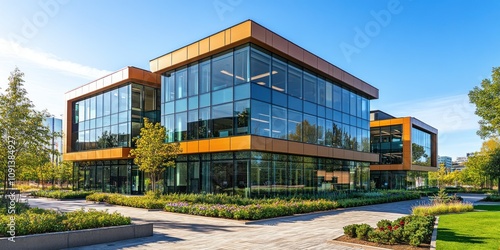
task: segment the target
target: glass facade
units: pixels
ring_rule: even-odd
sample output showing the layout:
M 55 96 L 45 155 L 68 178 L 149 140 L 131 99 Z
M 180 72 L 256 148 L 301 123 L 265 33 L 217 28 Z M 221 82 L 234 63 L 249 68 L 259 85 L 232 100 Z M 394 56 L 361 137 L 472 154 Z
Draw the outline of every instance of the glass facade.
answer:
M 236 194 L 247 197 L 267 197 L 277 195 L 309 194 L 341 190 L 367 189 L 369 185 L 369 164 L 361 162 L 336 160 L 329 158 L 309 157 L 253 151 L 245 151 L 243 152 L 235 152 L 204 154 L 183 155 L 178 157 L 175 168 L 168 168 L 165 174 L 164 191 L 169 193 L 178 192 L 199 193 L 203 192 L 210 193 L 219 193 Z
M 370 134 L 371 152 L 380 154 L 380 164 L 403 164 L 403 144 L 402 129 L 402 125 L 391 125 L 393 126 L 372 127 Z
M 425 166 L 431 166 L 431 134 L 414 127 L 412 127 L 412 163 L 416 165 Z
M 315 74 L 254 45 L 245 45 L 205 59 L 166 73 L 162 74 L 161 122 L 167 129 L 170 142 L 222 137 L 249 134 L 366 152 L 370 152 L 369 139 L 369 99 L 342 87 L 338 84 Z
M 127 83 L 119 87 L 73 103 L 72 132 L 72 152 L 119 147 L 132 147 L 132 138 L 138 135 L 143 122 L 143 117 L 147 117 L 153 121 L 158 121 L 159 111 L 159 97 L 158 90 L 154 88 L 131 83 Z
M 428 186 L 428 172 L 424 171 L 394 171 L 370 171 L 371 184 L 374 188 L 379 189 L 413 189 Z

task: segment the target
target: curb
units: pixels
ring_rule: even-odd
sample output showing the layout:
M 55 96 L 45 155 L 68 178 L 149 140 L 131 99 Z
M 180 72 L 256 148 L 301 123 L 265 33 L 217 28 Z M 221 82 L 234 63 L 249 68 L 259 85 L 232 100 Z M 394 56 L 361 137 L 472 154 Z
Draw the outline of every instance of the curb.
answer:
M 335 240 L 338 238 L 339 238 L 345 234 L 343 234 L 336 237 L 332 240 L 328 240 L 327 242 L 335 245 L 340 245 L 354 247 L 358 247 L 364 250 L 390 250 L 389 248 L 385 248 L 373 246 L 365 245 L 355 243 L 340 241 Z
M 439 218 L 437 215 L 436 220 L 434 226 L 433 232 L 431 237 L 430 250 L 436 250 L 436 245 L 437 233 Z

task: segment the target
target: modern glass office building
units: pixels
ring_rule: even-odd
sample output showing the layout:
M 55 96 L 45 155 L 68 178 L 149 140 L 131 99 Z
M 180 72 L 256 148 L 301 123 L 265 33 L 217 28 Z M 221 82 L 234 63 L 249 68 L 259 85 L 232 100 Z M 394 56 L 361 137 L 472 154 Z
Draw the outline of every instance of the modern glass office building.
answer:
M 142 116 L 158 120 L 168 131 L 168 143 L 180 143 L 182 154 L 176 159 L 176 167 L 167 169 L 159 187 L 165 192 L 218 193 L 240 194 L 247 196 L 325 192 L 337 190 L 369 188 L 369 163 L 378 161 L 378 155 L 370 152 L 370 100 L 379 97 L 377 89 L 294 44 L 254 22 L 249 20 L 150 61 L 151 72 L 140 71 L 150 77 L 149 82 L 126 78 L 108 87 L 89 87 L 80 94 L 73 91 L 67 94 L 71 126 L 70 147 L 65 155 L 75 163 L 76 188 L 102 190 L 110 192 L 140 193 L 148 188 L 149 182 L 125 154 L 133 146 L 131 140 L 140 131 Z M 114 159 L 103 157 L 96 159 L 100 151 L 121 150 Z
M 370 178 L 376 188 L 387 189 L 411 189 L 428 185 L 428 172 L 437 170 L 438 163 L 437 156 L 437 129 L 430 126 L 413 117 L 409 117 L 397 118 L 378 110 L 371 112 L 371 128 L 370 137 L 371 152 L 379 154 L 379 160 L 371 165 Z

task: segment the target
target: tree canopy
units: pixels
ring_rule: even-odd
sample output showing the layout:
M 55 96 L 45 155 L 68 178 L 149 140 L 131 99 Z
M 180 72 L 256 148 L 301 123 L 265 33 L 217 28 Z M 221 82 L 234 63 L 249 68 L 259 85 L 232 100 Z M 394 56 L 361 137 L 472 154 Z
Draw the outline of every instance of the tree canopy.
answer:
M 12 175 L 17 177 L 10 180 L 19 178 L 22 170 L 28 168 L 35 162 L 43 164 L 49 160 L 48 154 L 54 153 L 47 146 L 52 135 L 48 127 L 43 126 L 43 121 L 49 114 L 45 111 L 36 111 L 31 101 L 27 96 L 27 92 L 24 88 L 23 83 L 24 74 L 16 67 L 8 79 L 8 87 L 0 95 L 0 136 L 2 139 L 0 143 L 0 174 L 3 178 L 4 188 L 11 186 L 14 182 L 8 181 L 9 168 Z
M 492 75 L 491 79 L 486 79 L 482 80 L 481 85 L 473 88 L 469 93 L 469 98 L 471 103 L 475 104 L 476 108 L 475 114 L 482 118 L 479 122 L 480 127 L 477 133 L 482 139 L 490 137 L 496 137 L 500 135 L 500 67 L 494 67 L 492 70 Z
M 140 169 L 150 175 L 152 186 L 152 191 L 156 192 L 157 190 L 156 183 L 162 172 L 168 167 L 175 167 L 175 160 L 177 156 L 181 151 L 179 143 L 165 143 L 168 138 L 165 127 L 161 126 L 158 122 L 154 124 L 144 117 L 144 127 L 141 128 L 140 135 L 136 138 L 134 140 L 136 144 L 136 148 L 131 150 L 130 154 L 135 157 L 134 162 Z

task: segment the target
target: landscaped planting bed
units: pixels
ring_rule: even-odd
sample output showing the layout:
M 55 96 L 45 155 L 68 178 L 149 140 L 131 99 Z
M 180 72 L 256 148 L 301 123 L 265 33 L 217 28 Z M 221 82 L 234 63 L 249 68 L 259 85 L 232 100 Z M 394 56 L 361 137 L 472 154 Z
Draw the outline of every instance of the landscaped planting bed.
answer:
M 39 197 L 43 197 L 57 199 L 77 199 L 82 198 L 82 199 L 91 194 L 95 192 L 91 191 L 80 191 L 60 190 L 37 190 L 39 191 L 35 191 L 31 192 L 31 196 Z
M 106 202 L 111 204 L 150 209 L 163 209 L 164 211 L 198 215 L 233 219 L 248 220 L 254 220 L 284 216 L 296 214 L 330 210 L 343 207 L 352 207 L 420 198 L 419 194 L 411 192 L 390 192 L 377 195 L 373 193 L 352 194 L 355 198 L 346 198 L 348 195 L 341 199 L 333 200 L 334 199 L 321 198 L 317 195 L 313 196 L 304 195 L 297 197 L 291 197 L 260 199 L 255 199 L 245 198 L 223 194 L 177 194 L 161 195 L 129 196 L 117 194 L 113 194 L 97 193 L 87 196 L 87 201 Z

